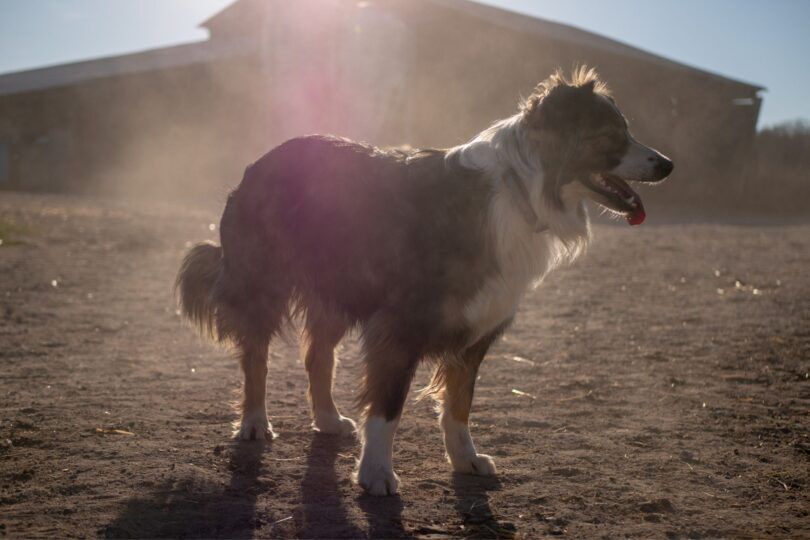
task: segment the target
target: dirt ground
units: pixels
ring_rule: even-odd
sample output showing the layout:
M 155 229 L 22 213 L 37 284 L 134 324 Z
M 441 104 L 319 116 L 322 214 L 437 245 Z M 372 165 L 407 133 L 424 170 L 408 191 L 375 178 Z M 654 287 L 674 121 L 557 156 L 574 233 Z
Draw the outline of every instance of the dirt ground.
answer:
M 229 353 L 198 338 L 178 317 L 170 289 L 180 258 L 189 243 L 217 237 L 218 210 L 85 198 L 1 193 L 0 198 L 0 522 L 0 537 L 539 537 L 810 537 L 810 224 L 777 225 L 661 224 L 596 226 L 591 251 L 570 268 L 557 271 L 525 301 L 516 323 L 483 365 L 473 411 L 473 433 L 480 451 L 494 455 L 501 474 L 495 480 L 450 474 L 431 402 L 409 402 L 397 438 L 395 466 L 403 481 L 399 497 L 365 497 L 349 478 L 360 449 L 356 441 L 316 434 L 309 428 L 305 377 L 295 346 L 278 342 L 272 349 L 267 403 L 278 438 L 270 443 L 234 443 L 229 439 L 240 375 Z M 348 412 L 360 362 L 355 339 L 346 341 L 335 396 Z M 427 367 L 419 372 L 417 388 L 427 380 Z

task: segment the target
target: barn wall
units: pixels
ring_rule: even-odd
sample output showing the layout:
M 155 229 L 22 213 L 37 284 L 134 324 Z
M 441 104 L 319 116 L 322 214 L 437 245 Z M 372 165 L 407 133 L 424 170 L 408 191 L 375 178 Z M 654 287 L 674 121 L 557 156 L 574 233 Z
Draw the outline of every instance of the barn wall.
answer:
M 239 59 L 89 81 L 77 85 L 0 97 L 0 141 L 10 140 L 10 173 L 6 188 L 57 191 L 147 191 L 151 193 L 181 193 L 191 185 L 228 185 L 238 181 L 244 166 L 263 151 L 266 110 L 262 110 L 260 96 L 267 93 L 260 80 L 250 87 L 234 82 L 251 80 L 259 64 L 254 56 Z

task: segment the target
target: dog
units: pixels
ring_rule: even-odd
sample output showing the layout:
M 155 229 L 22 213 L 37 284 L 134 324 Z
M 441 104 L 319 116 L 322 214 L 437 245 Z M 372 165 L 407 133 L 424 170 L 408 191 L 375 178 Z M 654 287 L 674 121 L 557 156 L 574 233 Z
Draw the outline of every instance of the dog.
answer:
M 244 374 L 244 397 L 237 439 L 274 438 L 265 408 L 268 344 L 289 321 L 301 319 L 313 428 L 325 433 L 352 434 L 356 423 L 341 414 L 333 401 L 334 349 L 349 329 L 359 329 L 364 355 L 364 372 L 356 402 L 362 414 L 362 450 L 354 479 L 371 495 L 395 495 L 400 483 L 391 463 L 394 437 L 414 373 L 422 359 L 432 360 L 435 371 L 427 392 L 437 400 L 447 457 L 455 472 L 494 476 L 494 460 L 475 449 L 468 425 L 476 375 L 489 347 L 509 327 L 522 296 L 554 268 L 573 260 L 583 251 L 591 235 L 585 201 L 589 199 L 632 224 L 642 223 L 646 214 L 640 197 L 626 182 L 654 183 L 664 179 L 674 170 L 672 160 L 632 138 L 627 122 L 594 69 L 576 68 L 569 81 L 559 70 L 537 86 L 515 115 L 495 123 L 465 144 L 449 149 L 383 149 L 332 136 L 306 136 L 285 141 L 248 167 L 239 186 L 229 195 L 220 223 L 221 246 L 205 243 L 193 247 L 183 261 L 176 282 L 182 313 L 210 337 L 235 345 Z

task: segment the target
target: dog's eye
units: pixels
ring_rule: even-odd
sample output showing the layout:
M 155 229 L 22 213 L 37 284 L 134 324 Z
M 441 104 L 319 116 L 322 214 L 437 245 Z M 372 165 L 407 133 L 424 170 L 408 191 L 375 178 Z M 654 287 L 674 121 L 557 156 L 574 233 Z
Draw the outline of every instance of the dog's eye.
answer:
M 586 142 L 590 142 L 596 144 L 609 144 L 613 142 L 616 138 L 616 133 L 611 131 L 607 132 L 602 132 L 589 135 L 583 138 Z

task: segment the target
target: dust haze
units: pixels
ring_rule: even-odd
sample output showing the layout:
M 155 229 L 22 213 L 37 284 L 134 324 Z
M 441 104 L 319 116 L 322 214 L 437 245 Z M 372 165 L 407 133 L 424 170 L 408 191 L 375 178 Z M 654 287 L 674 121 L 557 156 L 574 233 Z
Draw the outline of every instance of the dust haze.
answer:
M 472 4 L 452 1 L 288 2 L 241 0 L 207 23 L 211 38 L 206 42 L 111 58 L 11 80 L 17 91 L 0 93 L 0 144 L 8 148 L 0 202 L 0 373 L 5 398 L 0 406 L 0 531 L 11 537 L 536 537 L 544 535 L 664 537 L 808 536 L 810 298 L 810 125 L 801 122 L 756 129 L 764 88 L 682 66 L 576 29 Z M 641 228 L 610 221 L 593 208 L 594 239 L 586 257 L 554 274 L 525 300 L 515 325 L 484 362 L 471 415 L 476 444 L 498 461 L 499 478 L 487 480 L 449 473 L 433 406 L 409 399 L 397 439 L 395 466 L 403 480 L 400 496 L 384 500 L 365 498 L 350 480 L 359 444 L 311 432 L 304 373 L 295 344 L 274 342 L 269 360 L 268 411 L 279 438 L 264 446 L 237 446 L 229 437 L 241 376 L 229 352 L 200 341 L 178 316 L 171 288 L 181 257 L 192 243 L 218 239 L 219 216 L 227 193 L 237 185 L 246 166 L 296 134 L 331 133 L 386 146 L 450 147 L 516 111 L 519 100 L 558 66 L 569 69 L 580 63 L 595 67 L 607 83 L 636 136 L 673 158 L 677 172 L 659 188 L 639 188 L 650 218 Z M 356 337 L 343 345 L 335 400 L 348 413 L 362 362 Z M 425 368 L 414 385 L 417 389 L 428 380 Z
M 185 200 L 221 195 L 238 183 L 245 166 L 288 138 L 303 134 L 330 133 L 386 146 L 447 147 L 461 143 L 495 121 L 515 113 L 519 100 L 558 67 L 568 70 L 583 64 L 595 67 L 608 84 L 638 138 L 663 151 L 678 164 L 671 182 L 643 194 L 665 210 L 742 215 L 764 211 L 793 216 L 807 212 L 807 125 L 779 126 L 756 132 L 760 104 L 768 91 L 761 86 L 695 70 L 577 29 L 473 4 L 462 9 L 460 2 L 320 2 L 279 3 L 271 9 L 257 0 L 242 0 L 205 24 L 212 36 L 205 42 L 101 60 L 92 66 L 79 65 L 74 71 L 97 74 L 72 84 L 1 96 L 0 105 L 12 136 L 29 144 L 15 145 L 9 182 L 11 187 Z

